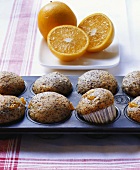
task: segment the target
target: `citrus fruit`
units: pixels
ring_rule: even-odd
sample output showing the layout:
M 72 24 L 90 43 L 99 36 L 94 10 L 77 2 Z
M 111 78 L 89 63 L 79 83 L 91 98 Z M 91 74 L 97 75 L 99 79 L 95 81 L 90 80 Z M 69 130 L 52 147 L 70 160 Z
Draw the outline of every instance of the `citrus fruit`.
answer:
M 99 13 L 94 13 L 96 14 L 92 14 L 83 19 L 78 26 L 78 27 L 82 29 L 88 34 L 90 42 L 89 41 L 89 45 L 87 49 L 88 52 L 98 52 L 103 50 L 109 46 L 112 42 L 114 38 L 114 27 L 112 22 L 105 14 Z
M 38 14 L 38 27 L 43 37 L 46 39 L 48 34 L 50 30 L 56 26 L 63 25 L 72 25 L 77 26 L 77 19 L 74 13 L 70 8 L 69 6 L 62 2 L 56 1 L 55 1 L 47 4 L 41 8 Z
M 47 39 L 47 43 L 49 48 L 55 56 L 59 58 L 60 60 L 65 61 L 71 61 L 76 59 L 81 56 L 85 53 L 87 48 L 89 44 L 89 39 L 86 33 L 81 29 L 75 26 L 67 25 L 61 25 L 63 26 L 58 26 L 52 29 L 49 33 Z

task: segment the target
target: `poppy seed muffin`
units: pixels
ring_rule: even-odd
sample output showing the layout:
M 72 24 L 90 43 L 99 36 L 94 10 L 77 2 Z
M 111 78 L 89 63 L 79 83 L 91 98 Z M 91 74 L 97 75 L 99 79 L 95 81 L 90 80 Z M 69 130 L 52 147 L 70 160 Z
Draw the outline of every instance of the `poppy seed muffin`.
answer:
M 137 97 L 131 101 L 128 105 L 127 109 L 127 113 L 128 117 L 129 117 L 134 120 L 138 122 L 140 122 L 140 96 Z
M 58 72 L 54 72 L 50 73 L 46 75 L 44 75 L 36 80 L 33 85 L 32 89 L 35 94 L 39 94 L 38 93 L 50 91 L 59 93 L 65 95 L 65 96 L 71 93 L 72 89 L 72 85 L 69 79 L 64 75 Z
M 18 120 L 24 116 L 25 112 L 25 105 L 26 103 L 23 97 L 19 99 L 19 98 L 15 96 L 5 95 L 0 95 L 0 124 L 10 123 Z
M 132 97 L 136 97 L 140 95 L 140 71 L 134 71 L 129 73 L 123 78 L 122 83 L 122 90 L 127 94 Z
M 114 76 L 108 72 L 103 70 L 91 70 L 86 72 L 78 78 L 77 89 L 78 93 L 83 94 L 87 92 L 88 90 L 96 88 L 103 88 L 107 89 L 113 93 L 114 95 L 117 91 L 118 85 L 116 80 Z
M 11 72 L 4 71 L 0 72 L 0 94 L 5 95 L 10 95 L 19 96 L 25 89 L 25 85 L 24 81 L 21 76 L 18 75 L 12 72 Z
M 101 88 L 95 88 L 90 90 L 84 94 L 82 96 L 76 108 L 77 113 L 87 121 L 99 124 L 102 123 L 102 124 L 105 123 L 112 121 L 116 118 L 116 109 L 114 105 L 114 97 L 112 93 L 109 90 Z
M 44 123 L 54 123 L 62 121 L 71 116 L 71 112 L 75 109 L 74 108 L 71 102 L 64 96 L 55 92 L 42 92 L 44 93 L 40 93 L 34 96 L 29 103 L 28 108 L 28 112 L 31 119 L 37 122 Z

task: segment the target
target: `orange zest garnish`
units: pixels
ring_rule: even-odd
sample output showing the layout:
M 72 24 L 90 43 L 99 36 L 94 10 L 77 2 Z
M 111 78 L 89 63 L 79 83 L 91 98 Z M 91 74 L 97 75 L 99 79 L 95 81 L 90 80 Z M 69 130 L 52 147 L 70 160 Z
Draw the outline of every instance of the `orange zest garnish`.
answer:
M 138 104 L 137 104 L 133 102 L 129 102 L 129 107 L 132 107 L 130 108 L 134 107 L 138 107 Z

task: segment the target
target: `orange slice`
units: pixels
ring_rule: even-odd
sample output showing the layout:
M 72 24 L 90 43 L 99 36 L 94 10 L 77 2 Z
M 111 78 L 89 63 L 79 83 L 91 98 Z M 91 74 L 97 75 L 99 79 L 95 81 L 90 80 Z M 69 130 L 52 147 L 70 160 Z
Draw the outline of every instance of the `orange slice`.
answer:
M 47 41 L 49 49 L 51 50 L 53 54 L 61 60 L 64 61 L 71 61 L 76 59 L 80 57 L 85 53 L 87 48 L 89 44 L 89 39 L 86 33 L 81 29 L 75 26 L 67 25 L 61 25 L 63 26 L 58 26 L 52 29 L 49 33 L 47 37 Z
M 105 15 L 101 13 L 96 13 L 91 15 L 90 15 L 83 19 L 78 26 L 80 28 L 86 32 L 88 34 L 90 42 L 89 41 L 89 45 L 87 49 L 88 52 L 98 52 L 103 50 L 109 46 L 112 42 L 114 38 L 114 27 L 112 21 Z

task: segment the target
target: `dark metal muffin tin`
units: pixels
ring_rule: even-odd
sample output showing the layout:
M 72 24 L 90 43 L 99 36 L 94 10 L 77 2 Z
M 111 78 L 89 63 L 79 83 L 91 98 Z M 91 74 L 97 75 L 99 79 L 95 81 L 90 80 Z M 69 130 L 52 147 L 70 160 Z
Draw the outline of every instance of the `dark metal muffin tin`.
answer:
M 115 76 L 118 83 L 118 90 L 117 94 L 114 95 L 115 99 L 115 104 L 117 111 L 117 118 L 112 122 L 110 122 L 106 124 L 98 124 L 89 123 L 85 121 L 74 111 L 72 113 L 71 117 L 66 120 L 65 121 L 53 124 L 43 124 L 32 121 L 28 115 L 28 107 L 27 109 L 24 118 L 18 121 L 19 122 L 14 122 L 10 124 L 2 125 L 0 125 L 0 134 L 53 134 L 69 134 L 67 133 L 74 134 L 80 133 L 83 134 L 131 134 L 139 134 L 140 132 L 140 124 L 132 120 L 127 116 L 126 109 L 128 102 L 132 100 L 132 98 L 126 95 L 122 90 L 121 85 L 123 77 L 119 76 Z M 18 97 L 24 97 L 27 103 L 27 107 L 29 102 L 34 95 L 32 91 L 32 86 L 34 82 L 40 76 L 23 76 L 23 78 L 26 84 L 26 90 Z M 77 93 L 76 88 L 77 81 L 79 76 L 68 76 L 71 81 L 73 86 L 73 90 L 71 94 L 67 96 L 69 100 L 73 103 L 74 107 L 76 107 L 81 97 L 81 95 Z

